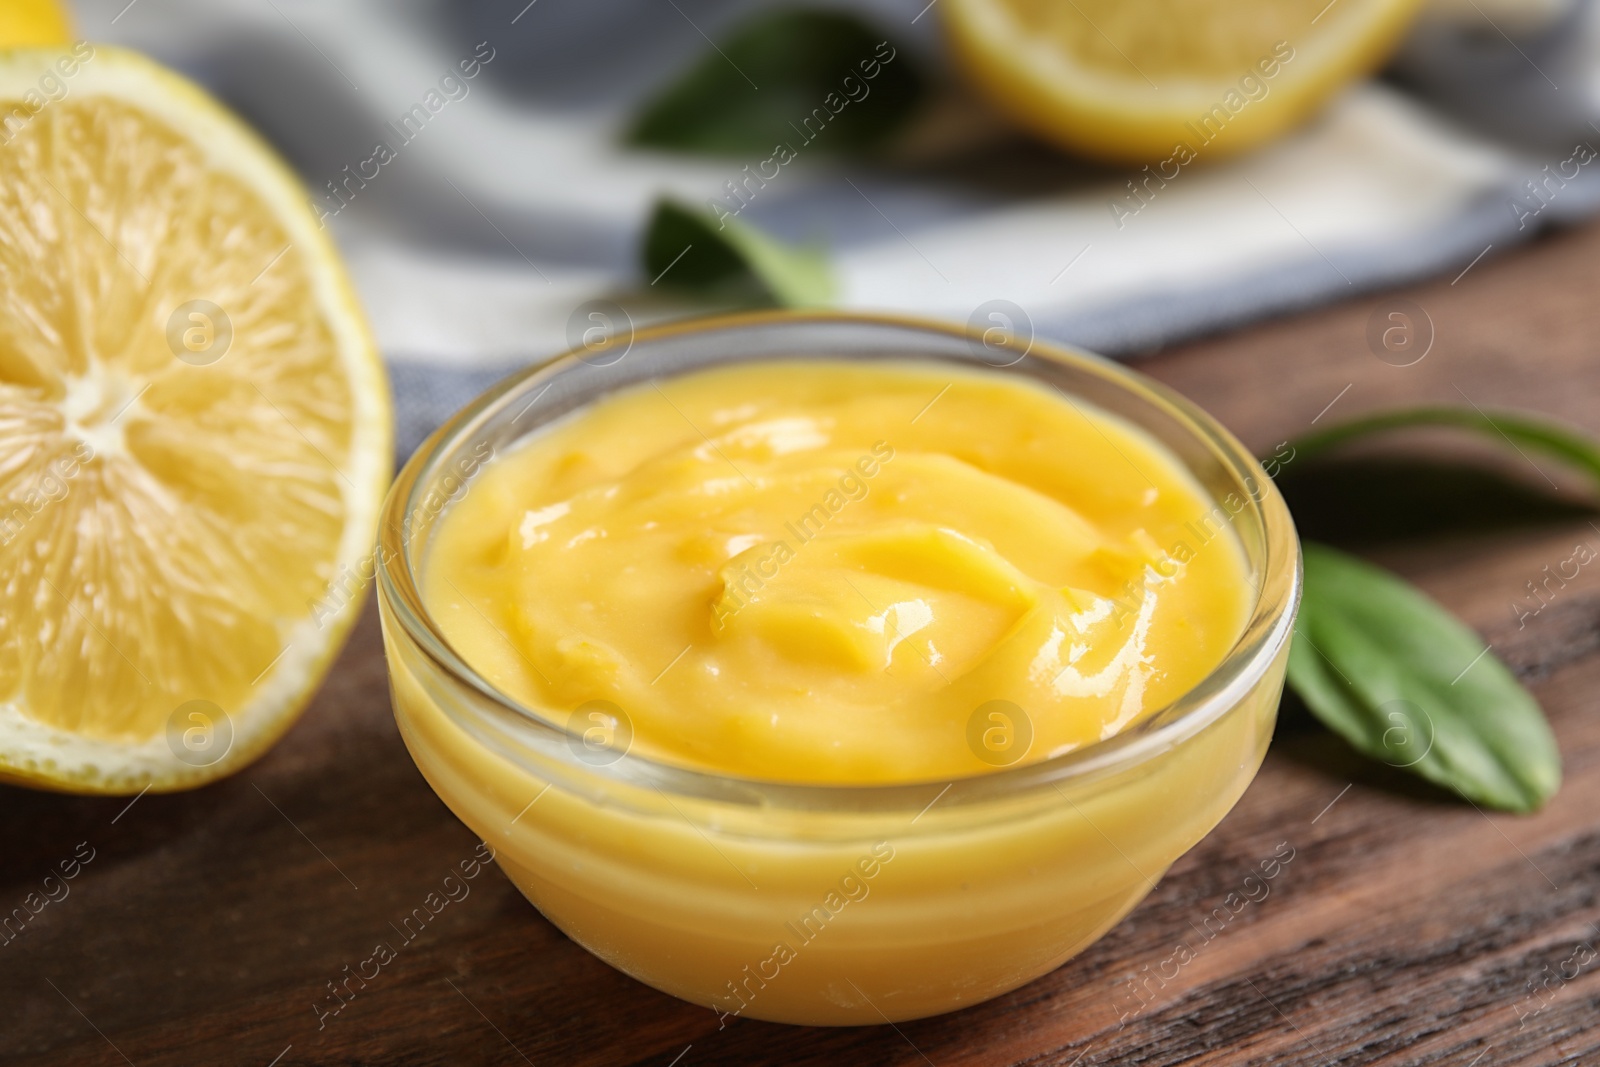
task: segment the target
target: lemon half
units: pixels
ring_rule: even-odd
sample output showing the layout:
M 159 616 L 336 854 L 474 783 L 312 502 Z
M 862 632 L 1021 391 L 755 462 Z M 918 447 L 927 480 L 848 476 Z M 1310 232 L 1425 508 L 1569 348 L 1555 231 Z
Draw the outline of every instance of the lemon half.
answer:
M 1388 56 L 1423 0 L 945 0 L 940 5 L 954 55 L 976 85 L 1021 126 L 1080 154 L 1113 161 L 1140 162 L 1170 159 L 1181 144 L 1196 156 L 1225 156 L 1257 144 L 1299 123 L 1342 86 L 1375 68 Z
M 295 177 L 255 135 L 196 86 L 134 53 L 82 44 L 0 53 L 0 427 L 0 779 L 73 791 L 115 793 L 186 788 L 228 774 L 262 753 L 292 722 L 330 665 L 358 611 L 360 578 L 369 576 L 378 508 L 392 468 L 392 426 L 387 380 L 345 271 Z

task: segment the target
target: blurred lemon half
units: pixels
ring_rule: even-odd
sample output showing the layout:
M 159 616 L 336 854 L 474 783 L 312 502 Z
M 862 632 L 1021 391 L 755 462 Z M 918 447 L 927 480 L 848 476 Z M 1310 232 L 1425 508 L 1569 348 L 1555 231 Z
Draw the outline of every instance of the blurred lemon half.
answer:
M 81 44 L 0 53 L 0 595 L 0 779 L 72 791 L 116 793 L 187 788 L 229 773 L 262 753 L 291 723 L 325 673 L 354 619 L 392 461 L 391 414 L 385 375 L 342 265 L 294 176 L 247 128 L 197 87 L 134 53 Z
M 1421 0 L 942 0 L 940 6 L 955 55 L 974 83 L 1017 123 L 1062 146 L 1089 157 L 1126 162 L 1166 160 L 1183 144 L 1196 156 L 1220 156 L 1249 148 L 1296 125 L 1343 85 L 1371 71 L 1385 59 L 1421 5 Z
M 0 48 L 66 44 L 70 39 L 70 22 L 63 7 L 54 0 L 3 0 L 0 4 Z

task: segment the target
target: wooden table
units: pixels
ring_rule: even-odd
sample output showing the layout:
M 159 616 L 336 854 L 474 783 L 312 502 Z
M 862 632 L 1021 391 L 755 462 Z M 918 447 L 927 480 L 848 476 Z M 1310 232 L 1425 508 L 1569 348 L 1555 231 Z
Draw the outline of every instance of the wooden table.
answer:
M 233 779 L 188 795 L 85 799 L 0 789 L 0 907 L 18 905 L 59 861 L 93 851 L 65 899 L 47 906 L 0 955 L 0 1062 L 7 1064 L 583 1064 L 929 1064 L 1428 1064 L 1593 1063 L 1600 1054 L 1600 963 L 1574 946 L 1600 939 L 1600 575 L 1586 570 L 1523 627 L 1511 607 L 1530 579 L 1600 533 L 1581 515 L 1536 528 L 1386 548 L 1376 554 L 1466 617 L 1536 689 L 1562 743 L 1567 782 L 1537 817 L 1491 816 L 1356 756 L 1289 705 L 1261 775 L 1221 826 L 1177 865 L 1133 915 L 1076 960 L 1025 988 L 963 1013 L 892 1027 L 825 1031 L 738 1020 L 720 1032 L 713 1014 L 643 987 L 594 959 L 540 918 L 496 871 L 482 877 L 320 1032 L 313 1004 L 474 848 L 474 840 L 426 786 L 400 743 L 390 712 L 376 620 L 370 611 L 308 715 L 269 756 Z M 1480 262 L 1455 284 L 1444 278 L 1395 294 L 1370 295 L 1162 353 L 1141 365 L 1213 411 L 1257 450 L 1338 418 L 1405 401 L 1513 405 L 1554 413 L 1600 434 L 1599 225 Z M 1281 842 L 1295 850 L 1291 864 L 1135 1016 L 1120 1021 L 1130 983 L 1162 961 Z M 1433 348 L 1419 364 L 1399 369 L 1374 358 L 1364 337 L 1370 314 L 1398 294 L 1419 302 L 1437 328 Z M 1560 482 L 1580 480 L 1541 463 Z

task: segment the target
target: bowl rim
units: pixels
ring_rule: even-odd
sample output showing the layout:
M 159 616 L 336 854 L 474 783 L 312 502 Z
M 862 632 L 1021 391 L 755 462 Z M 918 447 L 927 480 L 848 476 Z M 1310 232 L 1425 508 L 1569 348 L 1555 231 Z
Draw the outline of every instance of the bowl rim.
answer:
M 423 476 L 460 437 L 511 395 L 534 388 L 570 368 L 592 349 L 575 347 L 510 373 L 466 404 L 421 443 L 398 474 L 381 509 L 376 583 L 386 629 L 393 618 L 409 641 L 455 684 L 466 687 L 492 707 L 497 719 L 543 742 L 538 747 L 584 777 L 597 776 L 682 797 L 741 802 L 766 807 L 835 811 L 926 810 L 931 790 L 946 808 L 1094 779 L 1148 762 L 1215 722 L 1252 692 L 1289 642 L 1303 586 L 1302 558 L 1292 519 L 1272 480 L 1248 450 L 1212 416 L 1180 394 L 1120 363 L 1074 346 L 1032 338 L 1026 352 L 1085 371 L 1160 405 L 1208 448 L 1242 486 L 1252 479 L 1263 491 L 1244 495 L 1262 534 L 1259 551 L 1234 535 L 1261 577 L 1247 623 L 1223 660 L 1192 688 L 1125 731 L 1061 755 L 959 777 L 877 783 L 814 783 L 757 778 L 682 765 L 628 750 L 614 763 L 595 766 L 565 751 L 577 737 L 558 717 L 542 715 L 489 683 L 456 652 L 429 613 L 418 588 L 406 518 L 414 513 Z M 727 313 L 673 321 L 631 332 L 628 350 L 689 335 L 812 325 L 910 331 L 983 345 L 981 331 L 912 315 L 783 309 Z M 446 505 L 432 519 L 437 523 L 449 511 Z M 495 745 L 500 754 L 517 762 L 514 755 Z

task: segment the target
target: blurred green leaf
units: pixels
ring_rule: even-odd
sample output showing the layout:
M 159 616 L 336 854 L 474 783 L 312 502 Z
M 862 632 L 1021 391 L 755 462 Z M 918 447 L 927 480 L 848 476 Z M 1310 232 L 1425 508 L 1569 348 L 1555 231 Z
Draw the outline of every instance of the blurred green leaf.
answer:
M 1581 431 L 1550 419 L 1520 412 L 1444 406 L 1393 410 L 1363 417 L 1308 435 L 1293 442 L 1296 456 L 1302 458 L 1316 455 L 1343 443 L 1389 431 L 1427 426 L 1445 426 L 1475 431 L 1490 440 L 1508 446 L 1530 460 L 1529 451 L 1561 460 L 1585 472 L 1600 489 L 1600 446 Z
M 1520 476 L 1510 469 L 1443 456 L 1377 453 L 1349 455 L 1327 454 L 1305 462 L 1296 461 L 1283 466 L 1276 482 L 1289 506 L 1301 537 L 1353 550 L 1468 533 L 1479 534 L 1600 517 L 1594 502 L 1557 493 L 1535 477 Z
M 681 76 L 643 106 L 625 136 L 629 142 L 643 146 L 692 152 L 740 155 L 772 152 L 782 143 L 792 151 L 858 152 L 879 147 L 908 121 L 923 98 L 926 83 L 907 55 L 870 24 L 849 13 L 824 10 L 790 9 L 764 13 L 745 22 L 709 50 Z
M 1405 769 L 1487 807 L 1516 812 L 1535 811 L 1557 790 L 1561 777 L 1559 752 L 1539 705 L 1474 633 L 1418 590 L 1389 573 L 1322 545 L 1304 545 L 1305 588 L 1288 667 L 1289 682 L 1316 716 L 1358 750 L 1393 767 Z
M 834 288 L 826 257 L 819 248 L 793 248 L 730 216 L 718 217 L 664 198 L 657 202 L 644 238 L 643 268 L 652 285 L 732 303 L 795 306 L 821 305 L 830 301 Z

